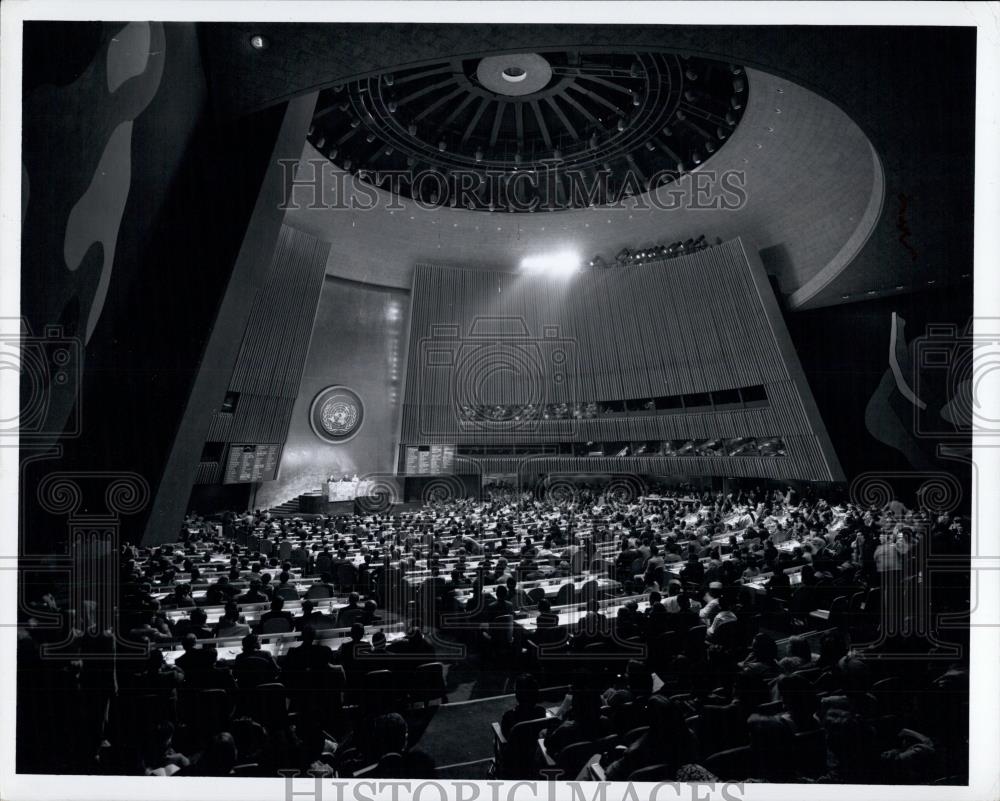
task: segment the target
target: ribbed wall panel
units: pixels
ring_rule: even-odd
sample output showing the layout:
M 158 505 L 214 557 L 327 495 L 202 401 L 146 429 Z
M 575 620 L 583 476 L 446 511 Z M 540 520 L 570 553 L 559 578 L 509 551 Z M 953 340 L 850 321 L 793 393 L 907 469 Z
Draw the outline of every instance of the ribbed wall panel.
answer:
M 198 464 L 195 476 L 195 484 L 206 484 L 217 483 L 221 477 L 222 465 L 219 463 L 203 463 Z
M 578 441 L 617 441 L 780 436 L 786 441 L 788 456 L 781 458 L 634 457 L 621 460 L 547 457 L 554 471 L 592 469 L 718 475 L 840 480 L 835 454 L 824 452 L 825 429 L 809 408 L 815 408 L 760 261 L 738 239 L 685 257 L 641 265 L 585 272 L 565 278 L 418 265 L 414 274 L 408 366 L 401 441 L 405 445 L 444 443 L 493 445 Z M 459 405 L 600 402 L 707 392 L 764 385 L 768 399 L 767 405 L 710 411 L 608 416 L 593 419 L 494 423 L 460 420 Z M 523 457 L 484 457 L 504 473 Z
M 205 441 L 238 444 L 283 443 L 287 435 L 293 407 L 298 393 L 310 340 L 330 245 L 311 235 L 285 225 L 281 230 L 269 270 L 255 297 L 228 390 L 240 394 L 234 413 L 215 412 Z M 219 480 L 221 470 L 212 475 L 200 467 L 198 483 L 212 483 Z M 223 459 L 229 449 L 223 448 Z

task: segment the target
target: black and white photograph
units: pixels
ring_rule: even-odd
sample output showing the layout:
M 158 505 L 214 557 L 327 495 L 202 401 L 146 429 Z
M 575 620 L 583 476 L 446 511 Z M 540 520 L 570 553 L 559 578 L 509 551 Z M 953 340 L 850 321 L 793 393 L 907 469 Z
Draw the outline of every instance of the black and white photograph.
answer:
M 20 2 L 2 6 L 2 267 L 0 271 L 0 531 L 0 799 L 175 799 L 553 801 L 798 798 L 997 799 L 1000 795 L 1000 536 L 1000 121 L 1000 3 L 450 2 L 432 3 Z

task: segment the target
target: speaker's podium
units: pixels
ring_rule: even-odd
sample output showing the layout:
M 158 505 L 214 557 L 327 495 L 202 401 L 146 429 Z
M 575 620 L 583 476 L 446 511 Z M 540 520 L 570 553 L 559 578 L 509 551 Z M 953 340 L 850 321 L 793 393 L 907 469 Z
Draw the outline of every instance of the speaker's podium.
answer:
M 352 501 L 359 497 L 364 497 L 368 495 L 371 482 L 354 476 L 350 479 L 346 478 L 339 480 L 329 480 L 326 485 L 326 500 L 331 503 Z
M 357 499 L 368 497 L 373 482 L 356 477 L 337 480 L 328 480 L 322 490 L 318 492 L 311 492 L 300 496 L 300 510 L 305 513 L 326 514 L 354 514 Z

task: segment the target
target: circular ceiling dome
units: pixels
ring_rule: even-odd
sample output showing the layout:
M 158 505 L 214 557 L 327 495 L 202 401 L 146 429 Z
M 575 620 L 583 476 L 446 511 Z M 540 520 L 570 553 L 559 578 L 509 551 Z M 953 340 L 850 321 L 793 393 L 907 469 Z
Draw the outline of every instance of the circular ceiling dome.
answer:
M 705 163 L 730 137 L 742 118 L 750 90 L 745 70 L 739 65 L 673 54 L 572 51 L 549 51 L 459 58 L 386 72 L 322 91 L 308 138 L 316 149 L 356 179 L 423 204 L 492 211 L 537 211 L 613 205 L 672 181 Z

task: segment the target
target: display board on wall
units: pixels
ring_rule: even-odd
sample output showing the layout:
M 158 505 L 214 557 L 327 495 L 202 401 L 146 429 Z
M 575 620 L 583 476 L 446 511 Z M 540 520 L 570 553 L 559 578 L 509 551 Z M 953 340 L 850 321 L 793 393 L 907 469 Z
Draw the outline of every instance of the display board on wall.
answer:
M 456 446 L 452 444 L 434 445 L 425 446 L 406 446 L 404 459 L 405 473 L 409 475 L 422 475 L 449 474 L 454 472 Z
M 223 484 L 252 483 L 274 480 L 276 477 L 281 447 L 281 444 L 239 444 L 230 446 L 223 479 Z

